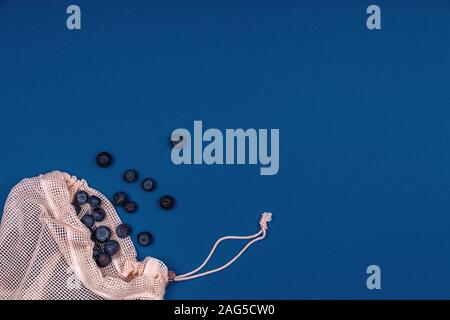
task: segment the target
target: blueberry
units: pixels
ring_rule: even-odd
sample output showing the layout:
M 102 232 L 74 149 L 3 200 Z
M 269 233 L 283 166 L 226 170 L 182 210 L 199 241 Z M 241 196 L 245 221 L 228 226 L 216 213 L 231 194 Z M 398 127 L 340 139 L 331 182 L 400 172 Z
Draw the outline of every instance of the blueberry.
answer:
M 126 212 L 130 213 L 134 213 L 137 209 L 137 205 L 136 203 L 132 201 L 128 201 L 125 205 L 124 208 Z
M 105 252 L 111 256 L 114 256 L 119 251 L 120 247 L 119 243 L 115 240 L 109 240 L 104 244 L 104 248 Z
M 113 196 L 113 204 L 118 207 L 120 207 L 124 205 L 127 201 L 128 198 L 125 192 L 119 191 L 120 192 L 116 192 Z
M 102 243 L 106 242 L 110 239 L 111 235 L 111 231 L 109 227 L 105 226 L 101 226 L 97 228 L 96 229 L 94 232 L 94 236 L 95 240 L 100 242 Z
M 94 225 L 94 220 L 92 215 L 88 214 L 85 214 L 81 219 L 81 221 L 87 228 L 91 229 Z
M 92 215 L 94 219 L 96 222 L 100 222 L 104 220 L 106 215 L 105 211 L 101 208 L 95 208 L 92 213 Z
M 132 229 L 130 225 L 128 224 L 122 223 L 116 227 L 116 235 L 120 238 L 125 238 L 129 236 L 130 236 Z
M 101 206 L 101 202 L 102 203 L 100 198 L 96 196 L 90 196 L 88 200 L 89 205 L 93 208 L 96 209 L 94 208 L 99 208 Z
M 108 266 L 112 261 L 112 260 L 111 256 L 106 253 L 100 253 L 95 259 L 98 266 L 102 268 Z
M 172 196 L 168 195 L 167 195 L 160 197 L 160 205 L 163 209 L 167 210 L 171 209 L 174 205 L 175 204 L 175 200 Z
M 103 250 L 100 244 L 96 243 L 95 244 L 93 248 L 93 257 L 95 258 L 101 254 L 102 252 L 103 254 Z
M 154 190 L 156 188 L 156 184 L 155 180 L 154 180 L 150 178 L 145 178 L 141 183 L 143 190 L 148 192 Z
M 110 153 L 106 152 L 100 152 L 96 157 L 96 161 L 99 166 L 104 168 L 110 166 L 111 164 L 113 159 Z
M 87 203 L 89 197 L 87 193 L 84 191 L 78 191 L 75 195 L 75 202 L 79 205 L 83 205 Z
M 140 245 L 145 246 L 147 246 L 152 242 L 153 238 L 152 234 L 148 232 L 143 232 L 139 233 L 137 238 Z
M 124 172 L 123 177 L 126 182 L 131 183 L 135 182 L 138 178 L 138 173 L 137 171 L 133 169 L 129 169 Z
M 183 136 L 178 136 L 174 135 L 172 136 L 171 137 L 170 142 L 172 146 L 172 147 L 176 147 L 181 146 L 181 144 L 183 140 Z

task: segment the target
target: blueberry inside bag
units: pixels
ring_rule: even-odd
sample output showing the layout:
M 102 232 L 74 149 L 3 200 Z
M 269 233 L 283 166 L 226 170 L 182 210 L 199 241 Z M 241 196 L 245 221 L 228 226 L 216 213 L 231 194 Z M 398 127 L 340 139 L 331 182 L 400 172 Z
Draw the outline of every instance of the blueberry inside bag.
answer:
M 113 230 L 121 223 L 116 211 L 106 197 L 99 192 L 89 187 L 85 181 L 61 172 L 55 172 L 23 180 L 12 189 L 6 201 L 0 229 L 0 299 L 143 299 L 148 300 L 163 299 L 166 287 L 169 281 L 167 268 L 162 262 L 149 256 L 142 262 L 136 261 L 136 251 L 130 238 L 118 238 L 113 231 L 110 238 L 116 241 L 121 247 L 108 266 L 100 268 L 93 258 L 94 243 L 91 238 L 91 232 L 79 219 L 88 213 L 90 206 L 82 206 L 79 214 L 72 204 L 76 193 L 82 189 L 91 196 L 98 197 L 106 214 L 103 221 L 96 223 L 97 227 L 106 226 Z

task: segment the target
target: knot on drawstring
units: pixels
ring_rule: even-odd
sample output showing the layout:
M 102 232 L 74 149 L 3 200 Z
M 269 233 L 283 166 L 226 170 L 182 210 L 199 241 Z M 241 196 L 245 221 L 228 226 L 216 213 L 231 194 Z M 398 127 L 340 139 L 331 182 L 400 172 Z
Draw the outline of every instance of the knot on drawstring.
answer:
M 267 223 L 271 221 L 272 219 L 272 213 L 270 212 L 264 212 L 262 215 L 259 223 L 262 230 L 267 231 L 268 227 Z

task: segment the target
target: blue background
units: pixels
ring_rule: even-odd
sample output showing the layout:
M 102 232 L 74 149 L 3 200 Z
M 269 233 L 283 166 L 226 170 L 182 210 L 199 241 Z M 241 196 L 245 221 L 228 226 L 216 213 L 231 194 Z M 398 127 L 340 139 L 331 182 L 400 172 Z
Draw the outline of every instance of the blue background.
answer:
M 229 269 L 212 276 L 169 286 L 167 299 L 234 298 L 318 299 L 327 298 L 450 298 L 450 76 L 450 1 L 375 1 L 382 8 L 382 31 L 370 31 L 365 28 L 367 1 L 75 1 L 82 9 L 82 31 L 66 30 L 66 8 L 73 2 L 0 0 L 0 175 L 0 199 L 3 204 L 11 187 L 23 178 L 58 169 L 86 179 L 90 185 L 108 195 L 120 189 L 128 191 L 141 207 L 134 216 L 120 211 L 121 219 L 132 224 L 135 231 L 150 230 L 156 239 L 147 249 L 137 245 L 138 257 L 155 256 L 179 273 L 190 271 L 202 261 L 216 238 L 228 234 L 250 234 L 256 232 L 261 211 L 270 210 L 275 214 L 266 240 L 257 244 Z M 183 127 L 192 130 L 193 120 L 202 120 L 205 128 L 280 128 L 280 170 L 277 176 L 259 176 L 259 166 L 176 166 L 171 163 L 168 137 L 173 129 Z M 137 168 L 142 176 L 152 176 L 160 183 L 157 192 L 146 194 L 136 185 L 124 185 L 120 174 L 129 167 Z M 382 268 L 382 291 L 369 291 L 366 286 L 366 267 L 374 263 Z M 110 150 L 117 159 L 111 169 L 98 169 L 94 160 L 97 151 Z M 211 266 L 217 266 L 226 261 L 240 248 L 241 243 L 227 243 L 220 249 Z M 179 202 L 175 210 L 163 213 L 157 205 L 159 195 L 172 193 Z

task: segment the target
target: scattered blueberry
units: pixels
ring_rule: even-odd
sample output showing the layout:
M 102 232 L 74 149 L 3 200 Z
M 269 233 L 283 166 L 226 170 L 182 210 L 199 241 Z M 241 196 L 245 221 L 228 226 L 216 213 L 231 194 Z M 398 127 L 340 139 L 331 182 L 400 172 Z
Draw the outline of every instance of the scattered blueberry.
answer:
M 97 228 L 96 228 L 94 232 L 94 236 L 95 240 L 100 242 L 102 243 L 106 242 L 110 239 L 111 235 L 111 231 L 109 227 L 105 226 L 101 226 Z
M 145 178 L 141 183 L 143 190 L 148 192 L 154 190 L 156 186 L 156 181 L 150 178 Z
M 94 219 L 92 215 L 88 214 L 86 214 L 81 218 L 81 222 L 87 227 L 90 229 L 94 226 Z
M 132 201 L 128 201 L 124 206 L 125 211 L 129 213 L 134 213 L 137 209 L 137 205 L 136 203 Z
M 163 209 L 167 210 L 171 209 L 174 205 L 175 204 L 175 200 L 172 196 L 168 195 L 167 195 L 160 197 L 160 205 Z
M 152 241 L 153 237 L 151 233 L 147 232 L 143 232 L 139 233 L 137 238 L 140 245 L 144 246 L 148 246 Z
M 176 135 L 172 136 L 171 135 L 170 142 L 173 148 L 174 147 L 181 146 L 181 144 L 183 140 L 183 136 L 174 136 Z
M 102 253 L 103 253 L 103 250 L 101 246 L 99 245 L 101 244 L 96 243 L 93 248 L 93 257 L 95 258 Z
M 96 209 L 94 208 L 99 208 L 101 206 L 101 202 L 102 203 L 100 198 L 96 196 L 90 196 L 88 200 L 89 205 L 93 208 Z
M 98 154 L 96 158 L 96 161 L 99 166 L 104 168 L 110 166 L 112 162 L 112 158 L 113 159 L 110 153 L 106 152 L 102 152 Z
M 104 251 L 111 256 L 113 256 L 119 251 L 120 247 L 119 243 L 115 240 L 108 240 L 104 245 Z
M 92 215 L 94 219 L 96 222 L 100 222 L 104 220 L 106 215 L 105 211 L 101 208 L 95 208 L 92 213 Z
M 100 253 L 95 259 L 98 266 L 102 268 L 108 266 L 112 261 L 111 256 L 106 253 Z
M 123 177 L 126 182 L 131 183 L 135 182 L 138 178 L 138 173 L 137 171 L 133 169 L 129 169 L 124 172 Z
M 125 238 L 129 236 L 130 236 L 132 229 L 130 225 L 128 224 L 122 223 L 116 227 L 116 235 L 120 238 Z
M 88 194 L 84 191 L 78 191 L 75 195 L 75 200 L 77 204 L 81 206 L 82 205 L 86 204 L 89 198 Z
M 127 201 L 128 198 L 125 192 L 119 191 L 120 192 L 116 192 L 113 196 L 113 204 L 118 207 L 124 206 Z

